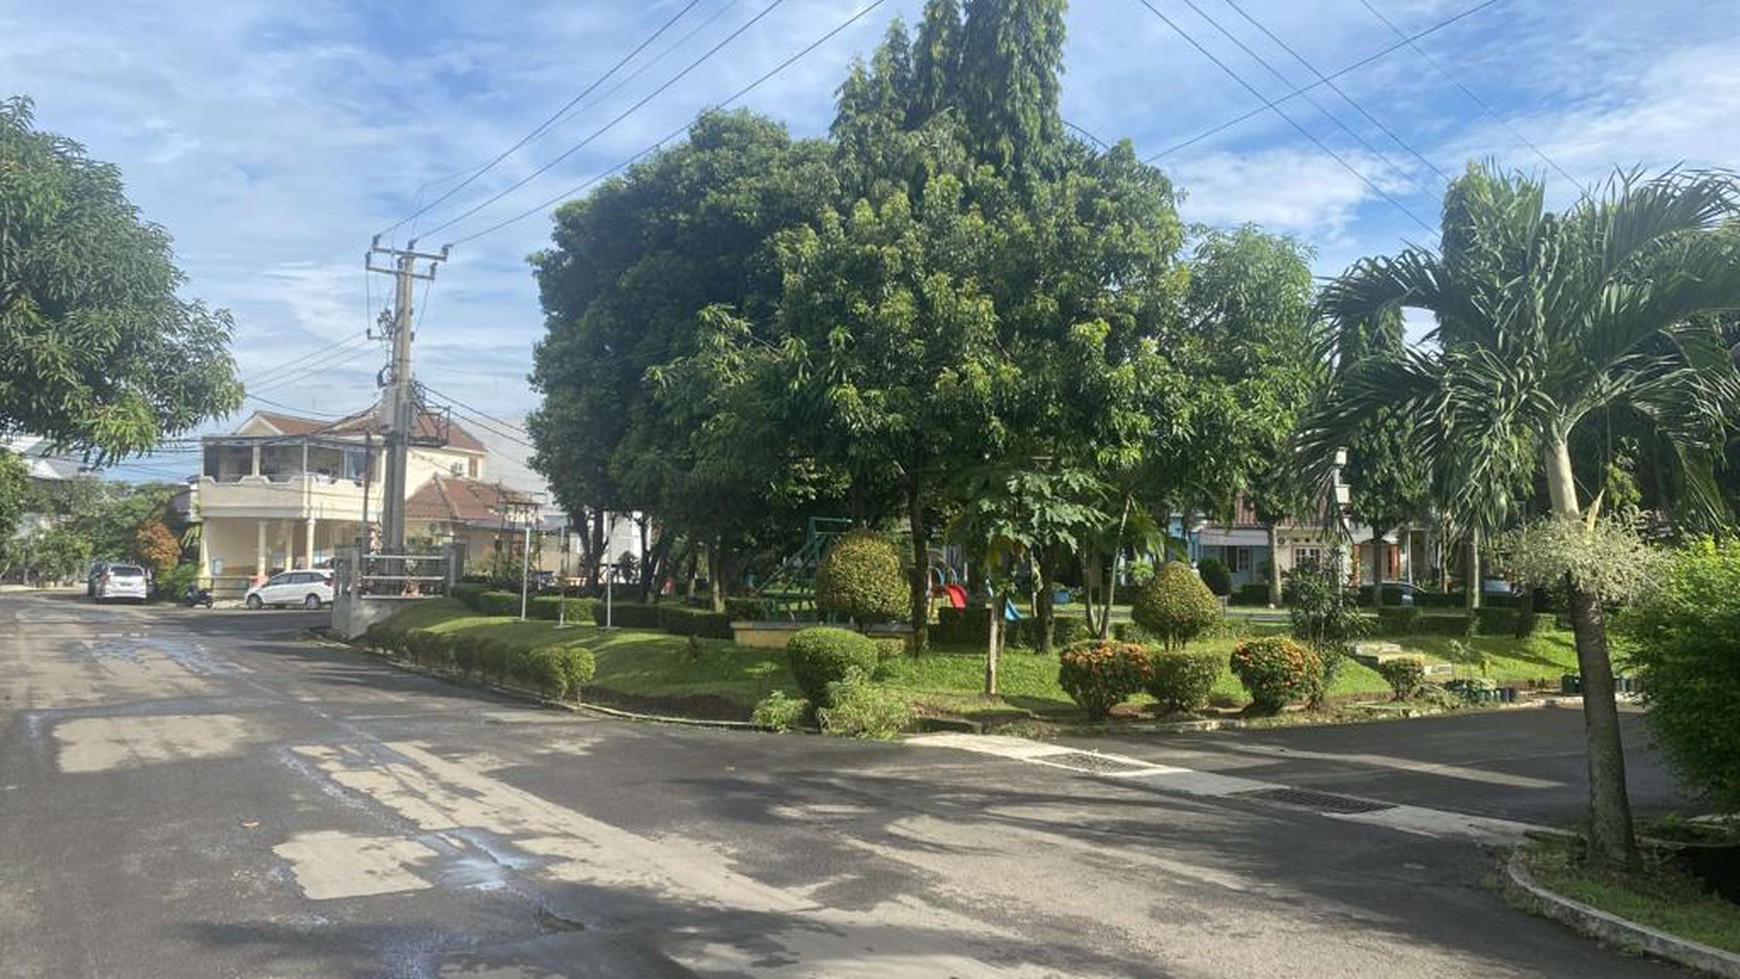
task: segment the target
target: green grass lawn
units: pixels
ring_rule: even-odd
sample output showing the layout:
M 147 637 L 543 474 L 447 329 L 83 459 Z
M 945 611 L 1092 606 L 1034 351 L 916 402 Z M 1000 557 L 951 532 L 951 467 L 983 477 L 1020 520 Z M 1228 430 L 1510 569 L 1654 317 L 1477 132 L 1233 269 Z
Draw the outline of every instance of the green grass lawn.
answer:
M 1578 861 L 1571 845 L 1557 841 L 1533 843 L 1526 855 L 1529 870 L 1540 884 L 1563 896 L 1672 934 L 1733 952 L 1740 952 L 1740 906 L 1707 892 L 1699 880 L 1667 864 L 1649 864 L 1643 873 L 1627 874 L 1593 868 Z
M 797 694 L 783 651 L 740 646 L 725 640 L 703 639 L 693 652 L 688 639 L 654 631 L 604 630 L 588 624 L 557 630 L 555 622 L 480 616 L 454 600 L 434 600 L 411 605 L 394 620 L 403 626 L 445 632 L 487 631 L 495 638 L 534 646 L 579 642 L 593 651 L 598 668 L 590 689 L 641 698 L 718 697 L 747 708 L 774 690 Z M 1015 708 L 1046 715 L 1074 714 L 1075 706 L 1057 683 L 1057 657 L 1007 649 L 1000 661 L 997 701 L 983 699 L 984 649 L 954 647 L 890 661 L 882 670 L 884 682 L 922 707 L 943 713 Z M 1487 653 L 1487 676 L 1499 682 L 1555 679 L 1576 663 L 1569 633 L 1545 632 L 1522 641 L 1507 637 L 1479 637 L 1462 641 L 1466 647 Z M 1328 690 L 1331 697 L 1381 696 L 1390 689 L 1377 673 L 1358 662 L 1346 661 Z M 1450 637 L 1416 636 L 1385 640 L 1434 660 L 1455 661 Z M 1238 707 L 1248 700 L 1235 677 L 1224 669 L 1211 695 L 1215 706 Z M 1228 635 L 1198 640 L 1192 646 L 1228 655 L 1241 636 Z M 1244 623 L 1232 626 L 1242 635 L 1273 634 L 1280 626 Z M 1458 675 L 1477 675 L 1477 668 L 1466 658 L 1458 664 Z

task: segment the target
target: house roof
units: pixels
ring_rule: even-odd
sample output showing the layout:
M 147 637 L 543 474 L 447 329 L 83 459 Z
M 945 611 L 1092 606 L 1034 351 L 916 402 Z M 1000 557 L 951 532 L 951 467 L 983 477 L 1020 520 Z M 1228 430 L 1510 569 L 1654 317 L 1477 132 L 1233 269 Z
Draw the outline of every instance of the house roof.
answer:
M 372 406 L 335 421 L 325 421 L 275 412 L 255 411 L 238 429 L 238 435 L 257 419 L 281 435 L 289 436 L 382 434 L 377 408 Z M 487 454 L 487 447 L 461 425 L 427 410 L 419 410 L 415 421 L 414 438 L 425 440 L 438 440 L 445 434 L 445 448 L 481 454 Z
M 406 505 L 406 519 L 489 525 L 513 520 L 527 509 L 536 507 L 536 500 L 526 493 L 501 483 L 437 474 L 432 477 L 411 496 Z

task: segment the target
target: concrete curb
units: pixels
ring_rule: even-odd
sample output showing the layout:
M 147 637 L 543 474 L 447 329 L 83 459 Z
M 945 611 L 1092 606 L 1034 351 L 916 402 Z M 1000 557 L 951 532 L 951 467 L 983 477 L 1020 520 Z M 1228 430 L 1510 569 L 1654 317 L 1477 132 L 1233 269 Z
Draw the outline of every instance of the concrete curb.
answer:
M 1536 882 L 1525 866 L 1520 848 L 1512 852 L 1506 863 L 1506 873 L 1511 886 L 1523 895 L 1538 913 L 1567 925 L 1583 934 L 1613 945 L 1638 949 L 1648 955 L 1725 979 L 1740 979 L 1740 955 L 1660 931 L 1556 894 Z
M 751 721 L 736 721 L 713 719 L 684 718 L 644 714 L 593 704 L 552 700 L 522 689 L 486 683 L 472 683 L 458 680 L 448 674 L 397 659 L 368 652 L 350 644 L 317 635 L 309 635 L 310 640 L 318 645 L 360 654 L 403 671 L 444 681 L 460 687 L 484 690 L 549 708 L 565 710 L 572 713 L 594 713 L 621 719 L 686 726 L 761 731 L 770 730 Z

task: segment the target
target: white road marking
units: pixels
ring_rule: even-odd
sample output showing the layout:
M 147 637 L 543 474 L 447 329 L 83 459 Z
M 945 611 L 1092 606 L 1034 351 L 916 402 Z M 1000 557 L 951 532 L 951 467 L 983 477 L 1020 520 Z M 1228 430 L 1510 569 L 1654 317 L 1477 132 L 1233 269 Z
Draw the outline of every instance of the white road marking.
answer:
M 1516 788 L 1542 789 L 1563 787 L 1561 782 L 1449 764 L 1428 762 L 1377 754 L 1320 752 L 1253 744 L 1226 744 L 1223 749 L 1232 752 L 1287 759 L 1301 759 L 1348 763 L 1486 783 Z
M 1029 748 L 1021 748 L 1022 739 L 999 736 L 941 733 L 907 739 L 909 744 L 949 748 L 1055 768 L 1062 768 L 1112 781 L 1134 781 L 1195 797 L 1223 797 L 1271 789 L 1291 788 L 1283 784 L 1157 764 L 1126 756 L 1092 751 L 1099 758 L 1129 765 L 1132 770 L 1105 773 L 1074 765 L 1057 756 L 1079 753 L 1074 749 L 1028 741 Z M 1397 805 L 1376 812 L 1353 814 L 1323 812 L 1319 815 L 1424 835 L 1469 839 L 1479 842 L 1515 842 L 1528 832 L 1546 829 L 1532 824 L 1407 805 Z M 1535 780 L 1541 788 L 1558 784 Z M 1349 760 L 1359 756 L 1335 756 Z

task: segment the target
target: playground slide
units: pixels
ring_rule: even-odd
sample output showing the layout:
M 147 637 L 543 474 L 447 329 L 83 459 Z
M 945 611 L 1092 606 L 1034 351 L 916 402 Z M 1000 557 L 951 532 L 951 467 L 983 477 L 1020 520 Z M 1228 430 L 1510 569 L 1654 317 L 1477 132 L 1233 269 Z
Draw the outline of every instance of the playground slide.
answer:
M 1012 599 L 1006 599 L 1005 612 L 1005 618 L 1009 621 L 1018 621 L 1022 619 L 1022 615 L 1016 607 Z
M 967 604 L 967 593 L 961 585 L 953 583 L 942 585 L 942 590 L 946 596 L 951 607 L 957 609 L 964 609 Z

